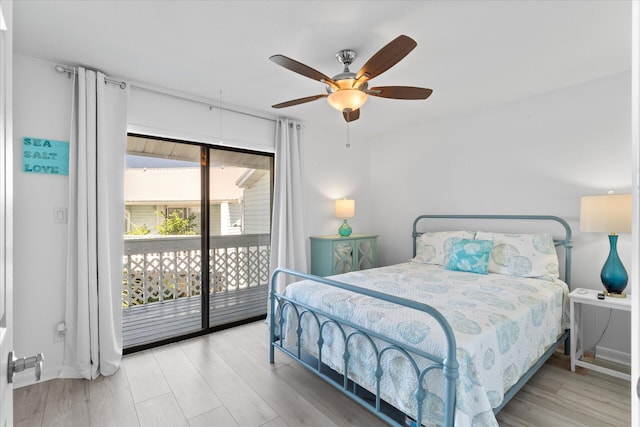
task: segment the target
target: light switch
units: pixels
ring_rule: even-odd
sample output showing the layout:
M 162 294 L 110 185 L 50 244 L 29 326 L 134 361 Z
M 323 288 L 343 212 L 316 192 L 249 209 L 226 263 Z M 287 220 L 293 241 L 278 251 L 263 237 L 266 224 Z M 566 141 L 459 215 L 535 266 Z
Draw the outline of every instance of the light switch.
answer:
M 54 223 L 59 224 L 66 224 L 67 222 L 67 208 L 54 208 Z

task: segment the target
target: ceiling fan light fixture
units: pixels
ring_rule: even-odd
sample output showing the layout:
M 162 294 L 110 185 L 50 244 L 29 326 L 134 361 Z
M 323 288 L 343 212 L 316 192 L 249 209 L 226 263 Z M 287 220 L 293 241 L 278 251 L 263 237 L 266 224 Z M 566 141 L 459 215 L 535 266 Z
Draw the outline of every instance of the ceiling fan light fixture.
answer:
M 340 89 L 328 95 L 327 99 L 329 104 L 338 111 L 342 112 L 346 111 L 349 112 L 357 110 L 367 101 L 368 97 L 366 93 L 357 89 Z
M 350 122 L 360 119 L 360 109 L 366 102 L 369 95 L 382 98 L 409 100 L 426 99 L 431 95 L 433 90 L 419 87 L 401 86 L 380 86 L 369 89 L 369 81 L 395 65 L 414 49 L 417 45 L 416 41 L 405 35 L 400 35 L 375 53 L 360 69 L 357 73 L 350 72 L 349 67 L 357 55 L 355 51 L 348 49 L 342 50 L 337 53 L 336 58 L 344 67 L 342 73 L 330 77 L 304 64 L 280 54 L 272 55 L 269 59 L 275 63 L 296 73 L 320 82 L 326 84 L 326 93 L 297 99 L 273 105 L 272 108 L 284 108 L 309 102 L 322 98 L 327 98 L 329 104 L 335 109 L 341 112 L 346 122 Z

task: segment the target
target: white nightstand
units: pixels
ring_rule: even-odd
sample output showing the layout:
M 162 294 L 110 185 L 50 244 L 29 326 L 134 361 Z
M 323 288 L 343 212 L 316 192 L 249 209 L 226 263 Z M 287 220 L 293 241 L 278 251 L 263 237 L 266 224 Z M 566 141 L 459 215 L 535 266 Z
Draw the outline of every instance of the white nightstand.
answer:
M 605 297 L 604 301 L 597 298 L 598 291 L 589 289 L 579 288 L 570 292 L 569 296 L 570 300 L 571 342 L 571 371 L 575 373 L 575 367 L 579 366 L 630 381 L 631 375 L 587 362 L 583 361 L 583 338 L 582 309 L 584 305 L 589 305 L 617 310 L 631 311 L 631 298 L 628 296 L 625 298 Z

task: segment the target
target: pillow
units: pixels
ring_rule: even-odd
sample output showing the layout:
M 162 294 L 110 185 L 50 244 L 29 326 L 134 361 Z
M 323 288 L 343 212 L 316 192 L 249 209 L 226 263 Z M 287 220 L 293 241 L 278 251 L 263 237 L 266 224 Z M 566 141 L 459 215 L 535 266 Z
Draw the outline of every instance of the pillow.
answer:
M 451 252 L 446 268 L 450 270 L 461 271 L 483 274 L 487 274 L 490 256 L 495 243 L 490 240 L 479 240 L 461 239 L 454 243 Z
M 416 255 L 412 260 L 416 262 L 440 265 L 446 265 L 454 242 L 461 239 L 474 239 L 475 233 L 467 231 L 444 231 L 442 232 L 430 232 L 424 233 L 417 238 L 416 243 Z
M 513 234 L 491 233 L 479 231 L 476 235 L 476 239 L 487 240 L 494 240 L 494 245 L 489 262 L 488 271 L 494 273 L 523 277 L 542 277 L 555 279 L 559 277 L 558 258 L 552 236 L 548 233 L 538 234 Z

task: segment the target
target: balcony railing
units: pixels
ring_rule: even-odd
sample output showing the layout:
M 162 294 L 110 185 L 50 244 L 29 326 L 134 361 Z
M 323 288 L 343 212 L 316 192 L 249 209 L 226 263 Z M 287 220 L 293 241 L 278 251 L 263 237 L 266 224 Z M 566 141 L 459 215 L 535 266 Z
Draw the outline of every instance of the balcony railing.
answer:
M 123 312 L 123 344 L 125 348 L 201 329 L 202 260 L 200 236 L 143 236 L 137 237 L 125 236 L 122 300 Z M 251 234 L 250 235 L 210 236 L 209 288 L 210 326 L 214 326 L 266 314 L 269 274 L 270 234 Z

